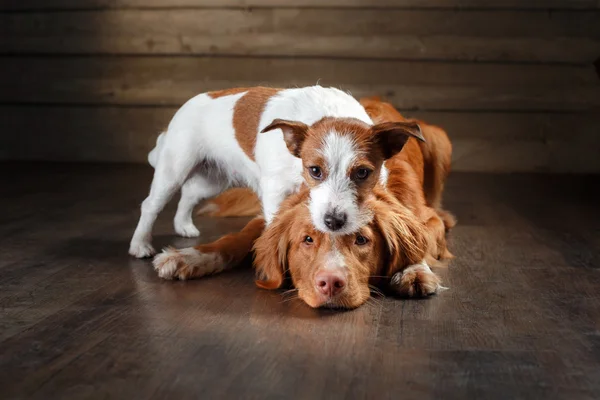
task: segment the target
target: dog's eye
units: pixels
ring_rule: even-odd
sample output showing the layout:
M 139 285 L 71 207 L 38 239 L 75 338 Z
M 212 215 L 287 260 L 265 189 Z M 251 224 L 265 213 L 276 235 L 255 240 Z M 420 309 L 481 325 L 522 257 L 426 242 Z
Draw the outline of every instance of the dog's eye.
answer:
M 370 170 L 366 168 L 359 168 L 356 172 L 356 178 L 362 180 L 366 179 L 369 175 L 370 174 Z
M 365 237 L 361 235 L 359 235 L 356 237 L 355 244 L 360 246 L 368 243 L 368 239 Z
M 316 166 L 312 166 L 308 168 L 310 174 L 312 178 L 319 180 L 320 180 L 322 176 L 322 172 L 320 167 Z
M 305 236 L 304 241 L 304 243 L 311 244 L 313 243 L 313 239 L 309 236 Z

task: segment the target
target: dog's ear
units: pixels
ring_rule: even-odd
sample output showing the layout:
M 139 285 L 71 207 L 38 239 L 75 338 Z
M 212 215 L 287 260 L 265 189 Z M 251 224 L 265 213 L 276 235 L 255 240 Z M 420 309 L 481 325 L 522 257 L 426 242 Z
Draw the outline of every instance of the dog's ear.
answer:
M 258 278 L 255 282 L 258 287 L 265 289 L 276 289 L 282 286 L 284 279 L 284 272 L 287 267 L 287 257 L 289 242 L 290 242 L 289 233 L 291 222 L 290 216 L 291 216 L 290 210 L 283 212 L 280 208 L 280 214 L 276 216 L 272 223 L 266 227 L 262 234 L 254 243 L 254 265 Z
M 425 139 L 422 134 L 419 124 L 415 122 L 386 122 L 374 125 L 371 129 L 375 142 L 382 150 L 385 159 L 388 159 L 400 152 L 410 137 L 413 137 L 421 141 L 425 142 Z
M 375 221 L 377 226 L 384 238 L 386 244 L 388 256 L 388 263 L 383 272 L 386 276 L 391 277 L 397 272 L 402 270 L 407 266 L 420 263 L 426 256 L 428 248 L 428 240 L 427 233 L 424 226 L 411 211 L 394 199 L 389 198 L 388 201 L 377 200 L 374 209 Z
M 283 137 L 290 153 L 296 157 L 300 157 L 300 151 L 307 134 L 309 127 L 305 124 L 301 122 L 284 120 L 280 119 L 276 119 L 260 132 L 263 133 L 276 129 L 281 129 L 283 133 Z

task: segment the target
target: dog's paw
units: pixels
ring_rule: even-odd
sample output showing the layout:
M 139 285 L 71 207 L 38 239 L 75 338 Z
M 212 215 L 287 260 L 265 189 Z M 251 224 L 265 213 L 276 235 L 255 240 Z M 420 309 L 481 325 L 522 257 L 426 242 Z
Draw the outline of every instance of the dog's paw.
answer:
M 221 256 L 217 253 L 202 253 L 193 248 L 188 248 L 179 250 L 168 248 L 154 258 L 153 263 L 155 269 L 161 278 L 170 280 L 175 279 L 183 280 L 200 277 L 218 272 L 224 269 L 225 265 Z
M 186 223 L 181 223 L 175 222 L 174 227 L 175 225 L 175 230 L 177 234 L 183 237 L 191 238 L 194 237 L 198 237 L 200 234 L 199 230 L 198 230 L 192 222 Z
M 145 258 L 153 256 L 156 252 L 152 245 L 148 242 L 131 242 L 129 250 L 129 254 L 137 258 Z
M 394 293 L 402 297 L 406 297 L 410 298 L 417 297 L 426 297 L 435 294 L 438 290 L 443 289 L 440 278 L 435 274 L 434 274 L 426 263 L 412 265 L 393 275 L 390 282 L 390 286 Z

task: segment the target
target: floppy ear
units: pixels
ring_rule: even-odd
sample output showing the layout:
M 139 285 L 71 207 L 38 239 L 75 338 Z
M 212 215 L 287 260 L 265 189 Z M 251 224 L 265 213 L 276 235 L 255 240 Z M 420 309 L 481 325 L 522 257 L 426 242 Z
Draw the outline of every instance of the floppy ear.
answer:
M 300 157 L 300 149 L 306 137 L 309 127 L 305 124 L 301 122 L 284 120 L 280 119 L 276 119 L 260 132 L 263 133 L 276 129 L 281 129 L 283 133 L 283 137 L 290 153 L 296 157 Z
M 278 215 L 272 223 L 266 227 L 262 234 L 254 243 L 254 266 L 259 277 L 254 283 L 259 287 L 265 289 L 276 289 L 282 286 L 284 279 L 284 272 L 287 268 L 287 255 L 289 243 L 289 228 L 291 224 L 289 218 L 289 210 L 279 215 Z
M 375 211 L 375 220 L 383 236 L 387 246 L 389 257 L 389 263 L 385 272 L 386 276 L 390 277 L 407 266 L 420 263 L 426 256 L 428 245 L 427 234 L 424 226 L 411 211 L 396 201 L 386 202 L 379 200 Z
M 425 142 L 419 124 L 415 122 L 386 122 L 374 125 L 371 129 L 375 141 L 380 147 L 386 160 L 400 152 L 409 138 L 413 137 L 421 141 Z

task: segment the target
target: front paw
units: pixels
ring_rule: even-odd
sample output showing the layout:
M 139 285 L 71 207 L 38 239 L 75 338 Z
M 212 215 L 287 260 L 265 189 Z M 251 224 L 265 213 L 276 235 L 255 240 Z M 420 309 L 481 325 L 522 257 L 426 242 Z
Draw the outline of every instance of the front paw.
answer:
M 190 248 L 178 250 L 172 248 L 168 248 L 154 258 L 153 263 L 155 269 L 161 278 L 170 280 L 175 279 L 183 280 L 200 277 L 218 272 L 224 269 L 225 265 L 222 257 L 217 253 L 202 253 L 194 248 Z
M 438 290 L 443 288 L 439 277 L 433 273 L 426 263 L 412 265 L 393 275 L 390 281 L 390 287 L 393 292 L 399 296 L 411 298 L 426 297 L 435 294 Z
M 153 256 L 156 252 L 152 245 L 147 242 L 131 242 L 129 250 L 129 254 L 137 258 L 145 258 Z
M 178 235 L 189 238 L 198 237 L 200 234 L 199 230 L 195 227 L 193 223 L 189 222 L 190 223 L 180 223 L 176 222 L 175 225 L 175 230 Z

